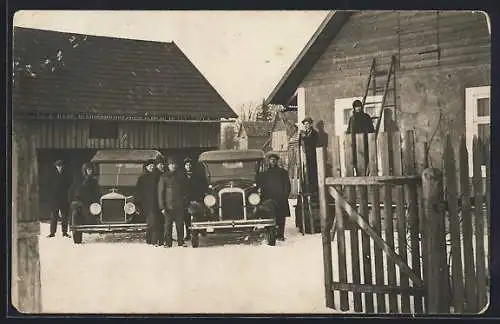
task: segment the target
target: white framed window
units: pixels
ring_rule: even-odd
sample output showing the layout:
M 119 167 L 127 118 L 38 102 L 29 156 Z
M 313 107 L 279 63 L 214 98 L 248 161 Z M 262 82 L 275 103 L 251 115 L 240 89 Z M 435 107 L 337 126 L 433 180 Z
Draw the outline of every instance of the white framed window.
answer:
M 466 136 L 467 148 L 469 156 L 469 175 L 473 176 L 473 165 L 472 161 L 473 155 L 472 149 L 473 137 L 476 135 L 482 141 L 490 139 L 491 134 L 490 130 L 491 122 L 490 112 L 491 108 L 490 101 L 490 86 L 483 86 L 481 87 L 473 87 L 465 89 L 465 100 L 466 122 Z M 482 172 L 482 177 L 485 177 L 485 165 L 481 166 Z
M 353 111 L 352 104 L 355 100 L 363 101 L 363 97 L 352 97 L 348 98 L 343 98 L 335 99 L 334 103 L 335 123 L 335 134 L 339 136 L 345 135 L 348 128 L 349 119 L 352 115 Z M 376 96 L 367 96 L 366 103 L 370 104 L 365 104 L 364 111 L 372 117 L 377 117 L 380 115 L 382 95 Z M 341 174 L 345 176 L 345 161 L 343 140 L 340 140 L 340 152 Z M 380 132 L 384 132 L 384 126 L 381 122 L 380 128 Z M 377 119 L 373 119 L 374 127 L 376 127 Z

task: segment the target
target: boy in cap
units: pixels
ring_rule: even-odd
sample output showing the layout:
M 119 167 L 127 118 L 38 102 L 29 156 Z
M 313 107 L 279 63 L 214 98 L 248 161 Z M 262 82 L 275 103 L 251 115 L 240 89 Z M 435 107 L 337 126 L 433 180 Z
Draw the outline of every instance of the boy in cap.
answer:
M 157 194 L 156 192 L 158 179 L 154 171 L 156 160 L 149 160 L 144 163 L 144 172 L 138 179 L 136 187 L 136 198 L 141 211 L 146 217 L 147 224 L 146 239 L 147 244 L 153 244 L 158 245 L 160 240 L 158 230 L 159 214 L 157 211 Z
M 259 186 L 262 191 L 262 201 L 269 200 L 269 199 L 273 201 L 276 207 L 276 223 L 278 227 L 278 232 L 277 239 L 283 241 L 285 240 L 284 233 L 286 218 L 290 216 L 288 198 L 291 190 L 291 186 L 288 171 L 278 166 L 279 155 L 273 152 L 268 154 L 269 168 L 259 176 Z
M 355 100 L 352 105 L 353 109 L 353 113 L 349 120 L 348 128 L 346 133 L 351 134 L 352 138 L 353 162 L 354 168 L 358 174 L 358 164 L 356 150 L 356 142 L 355 138 L 356 134 L 364 134 L 364 166 L 367 167 L 369 158 L 368 147 L 368 133 L 374 133 L 375 131 L 371 117 L 363 111 L 363 106 L 361 100 Z
M 159 207 L 164 217 L 165 224 L 164 227 L 165 232 L 164 235 L 164 247 L 172 247 L 172 234 L 173 224 L 175 221 L 177 236 L 177 240 L 178 246 L 186 247 L 187 246 L 184 242 L 184 219 L 186 194 L 187 194 L 185 179 L 183 173 L 177 170 L 177 165 L 174 159 L 170 157 L 167 161 L 167 169 L 164 174 L 160 177 L 158 185 L 158 197 Z
M 60 212 L 62 236 L 67 237 L 71 237 L 68 233 L 68 217 L 69 205 L 68 196 L 72 180 L 70 176 L 66 171 L 62 160 L 57 160 L 54 164 L 55 168 L 53 176 L 51 178 L 51 187 L 49 191 L 51 207 L 51 212 L 50 233 L 47 237 L 54 237 L 57 230 L 57 225 Z

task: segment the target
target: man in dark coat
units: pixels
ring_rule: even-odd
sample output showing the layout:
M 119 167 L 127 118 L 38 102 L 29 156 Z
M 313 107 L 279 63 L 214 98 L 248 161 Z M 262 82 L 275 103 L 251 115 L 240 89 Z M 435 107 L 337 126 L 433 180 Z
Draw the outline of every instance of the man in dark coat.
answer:
M 155 164 L 156 164 L 155 160 L 148 160 L 144 165 L 144 172 L 138 179 L 136 187 L 136 201 L 142 213 L 146 218 L 148 227 L 146 233 L 146 240 L 147 244 L 154 244 L 158 246 L 160 240 L 159 237 L 158 228 L 159 216 L 157 210 L 157 188 L 158 178 L 154 172 Z
M 198 169 L 193 169 L 193 164 L 191 158 L 188 157 L 184 159 L 184 173 L 186 180 L 187 192 L 185 204 L 186 208 L 185 216 L 186 236 L 185 240 L 190 240 L 190 232 L 189 228 L 191 225 L 191 216 L 187 209 L 190 204 L 201 203 L 208 186 L 205 176 L 201 174 Z
M 155 213 L 156 211 L 158 221 L 156 225 L 157 227 L 156 229 L 158 233 L 158 245 L 160 246 L 164 244 L 164 216 L 161 212 L 160 207 L 159 209 L 158 199 L 155 199 Z M 164 174 L 165 170 L 165 161 L 164 157 L 160 155 L 156 159 L 156 166 L 153 171 L 155 179 L 155 197 L 159 196 L 158 195 L 158 184 L 160 177 Z
M 270 199 L 274 201 L 276 209 L 275 217 L 278 228 L 277 240 L 285 240 L 284 233 L 286 218 L 290 216 L 288 198 L 291 190 L 291 186 L 288 171 L 278 166 L 278 162 L 279 156 L 273 152 L 268 155 L 269 167 L 265 172 L 260 175 L 258 180 L 261 191 L 263 201 Z
M 300 131 L 300 143 L 305 153 L 305 158 L 306 170 L 309 182 L 309 188 L 308 186 L 310 192 L 317 192 L 318 183 L 317 178 L 317 172 L 316 149 L 319 144 L 319 138 L 318 133 L 313 127 L 313 121 L 311 117 L 307 117 L 301 122 L 304 126 L 304 130 Z
M 85 163 L 82 167 L 82 172 L 83 178 L 75 180 L 71 188 L 69 197 L 71 202 L 72 214 L 73 219 L 77 218 L 79 220 L 74 224 L 80 224 L 89 222 L 92 223 L 92 219 L 89 210 L 90 205 L 95 202 L 99 202 L 100 196 L 100 192 L 98 182 L 94 175 L 94 170 L 91 163 Z
M 352 144 L 353 160 L 354 168 L 358 174 L 357 163 L 357 157 L 356 140 L 355 138 L 356 134 L 364 134 L 364 169 L 368 164 L 369 159 L 368 146 L 368 133 L 374 133 L 375 131 L 373 124 L 372 119 L 368 114 L 363 111 L 363 106 L 361 100 L 355 100 L 352 105 L 353 107 L 353 115 L 350 117 L 347 131 L 346 134 L 351 134 L 352 138 Z
M 71 176 L 66 171 L 62 160 L 57 160 L 54 164 L 55 168 L 53 176 L 51 178 L 51 188 L 49 189 L 51 208 L 51 214 L 50 233 L 47 237 L 54 237 L 57 230 L 57 225 L 60 212 L 62 236 L 67 237 L 71 237 L 68 233 L 68 216 L 69 207 L 68 196 L 72 181 Z
M 177 170 L 177 165 L 174 159 L 169 158 L 167 162 L 167 171 L 160 177 L 158 185 L 158 197 L 159 207 L 164 217 L 165 222 L 164 235 L 165 239 L 164 244 L 165 247 L 172 247 L 172 232 L 173 224 L 175 221 L 177 236 L 177 240 L 178 246 L 186 247 L 187 246 L 184 242 L 184 222 L 185 204 L 187 192 L 185 177 L 182 171 Z

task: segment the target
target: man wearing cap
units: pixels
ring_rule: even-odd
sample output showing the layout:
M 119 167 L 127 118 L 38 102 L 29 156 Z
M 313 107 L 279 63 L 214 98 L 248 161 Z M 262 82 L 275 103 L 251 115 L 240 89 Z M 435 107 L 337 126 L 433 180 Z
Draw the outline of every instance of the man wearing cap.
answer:
M 173 224 L 175 221 L 177 236 L 177 240 L 178 246 L 186 247 L 187 246 L 184 242 L 184 223 L 185 203 L 187 192 L 184 174 L 178 171 L 176 161 L 172 158 L 168 158 L 167 163 L 167 169 L 164 174 L 160 177 L 158 185 L 158 201 L 161 212 L 164 216 L 165 223 L 164 228 L 165 231 L 164 236 L 165 239 L 164 244 L 165 247 L 172 247 L 172 234 Z
M 288 171 L 278 166 L 279 155 L 273 152 L 272 152 L 267 155 L 269 166 L 267 170 L 258 177 L 258 184 L 261 191 L 263 201 L 270 200 L 274 201 L 276 208 L 276 213 L 275 217 L 278 228 L 278 232 L 277 239 L 283 241 L 285 240 L 284 233 L 286 218 L 290 216 L 288 198 L 291 190 L 291 186 Z
M 187 192 L 185 204 L 186 209 L 185 216 L 186 236 L 185 240 L 190 240 L 190 232 L 189 228 L 191 225 L 191 215 L 186 208 L 192 204 L 201 203 L 208 186 L 206 179 L 198 170 L 193 168 L 192 158 L 188 157 L 184 159 L 184 174 L 187 187 Z
M 153 172 L 156 164 L 155 160 L 149 160 L 144 163 L 144 172 L 138 179 L 136 187 L 136 195 L 137 203 L 140 208 L 142 214 L 145 215 L 147 223 L 146 240 L 147 244 L 154 244 L 158 246 L 160 242 L 158 228 L 159 217 L 156 206 L 157 206 L 157 192 L 156 194 L 158 176 Z
M 57 230 L 57 225 L 60 212 L 62 236 L 67 237 L 71 237 L 68 233 L 68 215 L 69 207 L 68 196 L 72 180 L 70 175 L 65 171 L 63 160 L 57 160 L 54 164 L 55 168 L 53 176 L 51 178 L 51 187 L 49 191 L 51 207 L 51 212 L 50 233 L 47 237 L 54 237 Z
M 353 107 L 353 113 L 349 120 L 348 128 L 346 133 L 351 134 L 352 138 L 353 162 L 354 167 L 357 171 L 357 155 L 356 142 L 355 138 L 356 134 L 364 134 L 364 158 L 365 168 L 367 165 L 369 160 L 368 145 L 368 133 L 374 133 L 375 131 L 371 117 L 363 111 L 363 106 L 361 100 L 355 100 L 352 105 Z
M 316 149 L 319 144 L 318 138 L 318 133 L 313 127 L 313 121 L 311 117 L 306 117 L 302 122 L 304 129 L 300 133 L 300 142 L 304 149 L 306 161 L 306 170 L 308 177 L 310 186 L 309 188 L 311 192 L 317 192 L 317 172 Z

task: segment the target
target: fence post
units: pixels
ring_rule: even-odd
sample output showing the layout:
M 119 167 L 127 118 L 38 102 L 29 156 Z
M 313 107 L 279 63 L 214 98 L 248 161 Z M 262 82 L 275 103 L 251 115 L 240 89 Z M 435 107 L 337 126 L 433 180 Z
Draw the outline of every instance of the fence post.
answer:
M 317 164 L 318 170 L 317 174 L 318 180 L 318 186 L 319 204 L 321 225 L 323 253 L 324 273 L 325 298 L 327 307 L 334 308 L 334 297 L 332 285 L 333 277 L 333 271 L 331 239 L 330 224 L 328 215 L 325 185 L 325 151 L 324 147 L 318 147 L 316 150 Z
M 426 308 L 428 313 L 437 314 L 449 313 L 448 279 L 446 253 L 445 226 L 445 222 L 444 213 L 442 209 L 443 191 L 443 180 L 442 173 L 439 169 L 426 168 L 422 174 L 422 185 L 424 216 L 424 239 L 426 242 L 426 251 L 424 251 L 424 266 L 427 270 L 424 280 L 427 289 Z

